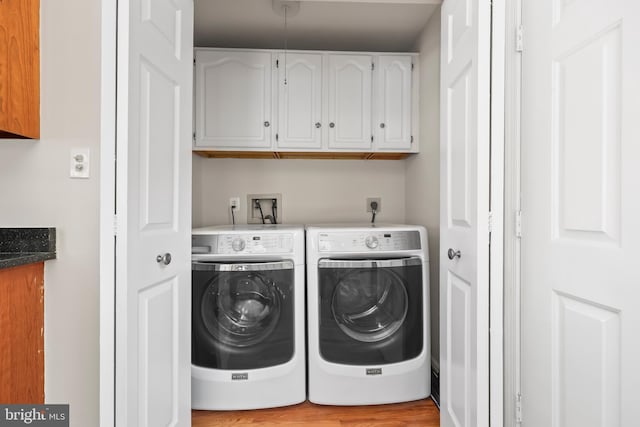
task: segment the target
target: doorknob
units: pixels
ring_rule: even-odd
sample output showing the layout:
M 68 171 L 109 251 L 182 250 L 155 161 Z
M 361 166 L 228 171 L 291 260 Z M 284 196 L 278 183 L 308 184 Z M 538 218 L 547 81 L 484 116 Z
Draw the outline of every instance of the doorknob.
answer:
M 161 255 L 157 255 L 156 260 L 158 264 L 161 264 L 168 265 L 171 263 L 172 257 L 170 253 L 165 253 L 164 255 L 160 254 Z
M 456 258 L 460 258 L 461 257 L 461 253 L 458 249 L 458 251 L 454 251 L 454 249 L 450 248 L 449 247 L 447 254 L 449 259 L 452 260 Z
M 320 128 L 321 127 L 321 123 L 320 122 L 316 122 L 315 125 L 316 128 Z

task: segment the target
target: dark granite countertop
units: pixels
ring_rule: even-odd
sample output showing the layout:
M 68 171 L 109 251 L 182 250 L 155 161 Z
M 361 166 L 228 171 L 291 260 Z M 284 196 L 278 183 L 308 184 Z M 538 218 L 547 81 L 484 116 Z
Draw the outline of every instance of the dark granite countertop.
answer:
M 55 228 L 0 228 L 0 268 L 7 268 L 54 259 L 56 258 L 56 232 Z

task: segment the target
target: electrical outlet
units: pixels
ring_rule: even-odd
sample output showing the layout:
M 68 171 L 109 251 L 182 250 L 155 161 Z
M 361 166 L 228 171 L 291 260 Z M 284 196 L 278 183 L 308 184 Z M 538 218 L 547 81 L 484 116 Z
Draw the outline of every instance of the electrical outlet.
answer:
M 70 178 L 79 178 L 86 179 L 90 177 L 90 152 L 89 148 L 72 148 L 70 152 L 70 165 L 69 174 Z
M 372 211 L 371 203 L 376 201 L 377 205 L 376 213 L 380 213 L 382 211 L 381 206 L 381 197 L 374 197 L 372 198 L 367 198 L 366 201 L 366 212 L 372 212 Z
M 238 197 L 231 197 L 229 200 L 229 206 L 230 208 L 234 208 L 237 210 L 239 210 L 240 206 L 240 198 Z

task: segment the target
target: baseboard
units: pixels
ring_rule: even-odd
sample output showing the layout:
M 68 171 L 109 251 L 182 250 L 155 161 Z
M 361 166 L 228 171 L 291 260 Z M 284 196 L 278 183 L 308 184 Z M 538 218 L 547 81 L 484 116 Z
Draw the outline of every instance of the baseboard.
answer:
M 439 410 L 440 408 L 440 397 L 439 393 L 440 389 L 439 384 L 439 372 L 438 372 L 433 368 L 432 367 L 431 374 L 431 397 L 434 402 L 438 408 Z

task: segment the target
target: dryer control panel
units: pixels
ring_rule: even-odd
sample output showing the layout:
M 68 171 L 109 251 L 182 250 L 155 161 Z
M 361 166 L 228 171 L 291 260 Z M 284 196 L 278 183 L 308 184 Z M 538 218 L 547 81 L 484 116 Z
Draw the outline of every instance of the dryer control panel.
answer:
M 318 234 L 318 247 L 320 252 L 368 252 L 373 251 L 388 252 L 408 250 L 417 250 L 421 249 L 420 235 L 418 231 L 388 231 L 373 230 L 364 232 L 363 231 L 351 232 L 347 231 L 335 232 L 324 232 Z
M 293 235 L 290 233 L 257 233 L 253 234 L 227 234 L 205 235 L 192 235 L 192 254 L 276 254 L 289 253 L 293 252 Z

